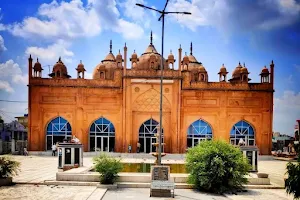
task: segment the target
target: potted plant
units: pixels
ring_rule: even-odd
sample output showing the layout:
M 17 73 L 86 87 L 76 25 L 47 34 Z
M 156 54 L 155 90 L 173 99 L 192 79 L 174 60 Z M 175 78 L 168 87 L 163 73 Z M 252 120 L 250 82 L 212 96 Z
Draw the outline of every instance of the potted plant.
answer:
M 95 171 L 99 172 L 100 174 L 100 183 L 103 184 L 110 185 L 114 184 L 118 177 L 118 173 L 121 172 L 122 168 L 123 168 L 122 163 L 118 159 L 110 157 L 105 154 L 101 154 L 100 156 L 96 157 L 93 158 L 94 162 L 95 166 L 94 164 Z
M 0 158 L 0 186 L 4 186 L 11 185 L 12 183 L 12 177 L 17 174 L 20 169 L 20 162 L 13 160 L 11 157 L 3 156 L 1 157 Z

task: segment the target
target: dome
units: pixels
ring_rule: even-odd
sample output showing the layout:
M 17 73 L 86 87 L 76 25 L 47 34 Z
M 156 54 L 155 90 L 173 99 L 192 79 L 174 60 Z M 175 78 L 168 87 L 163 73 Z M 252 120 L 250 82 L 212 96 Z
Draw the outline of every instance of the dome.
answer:
M 174 60 L 174 54 L 173 56 L 172 51 L 170 51 L 170 54 L 168 56 L 168 60 Z
M 198 67 L 200 68 L 198 69 L 200 73 L 207 73 L 207 72 L 204 66 L 202 64 Z
M 33 68 L 35 72 L 36 71 L 41 72 L 43 70 L 41 65 L 38 60 L 38 59 L 37 57 L 37 62 L 35 63 Z
M 265 65 L 261 72 L 261 74 L 269 74 L 269 72 L 268 67 L 267 69 Z
M 134 52 L 131 57 L 133 59 L 137 59 L 138 57 L 134 49 Z
M 122 60 L 122 56 L 120 52 L 120 49 L 119 52 L 116 57 L 116 60 Z
M 102 60 L 102 62 L 105 61 L 116 61 L 116 59 L 112 52 L 111 52 L 104 58 L 106 59 Z
M 241 70 L 241 73 L 248 74 L 249 74 L 248 69 L 245 67 L 244 66 Z
M 82 63 L 81 59 L 80 62 L 77 67 L 76 70 L 79 71 L 86 71 L 83 64 Z
M 243 68 L 240 63 L 239 64 L 235 69 L 232 74 L 233 79 L 234 78 L 238 77 L 239 78 L 240 77 L 241 69 Z
M 64 74 L 67 74 L 67 69 L 63 62 L 61 60 L 61 56 L 58 61 L 54 66 L 53 68 L 53 72 L 60 71 Z
M 219 74 L 227 74 L 228 73 L 225 66 L 223 65 L 225 64 L 223 64 L 220 69 Z

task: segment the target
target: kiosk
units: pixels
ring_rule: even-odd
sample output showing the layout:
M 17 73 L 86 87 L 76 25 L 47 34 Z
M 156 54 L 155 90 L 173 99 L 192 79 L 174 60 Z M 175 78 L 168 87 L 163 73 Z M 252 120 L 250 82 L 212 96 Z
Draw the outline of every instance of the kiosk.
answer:
M 251 166 L 250 172 L 257 172 L 258 170 L 258 151 L 259 151 L 258 147 L 254 146 L 240 146 L 240 148 L 243 153 L 244 157 L 246 157 L 248 159 L 249 163 Z
M 78 143 L 59 143 L 58 148 L 58 168 L 61 169 L 69 169 L 83 166 L 83 145 Z

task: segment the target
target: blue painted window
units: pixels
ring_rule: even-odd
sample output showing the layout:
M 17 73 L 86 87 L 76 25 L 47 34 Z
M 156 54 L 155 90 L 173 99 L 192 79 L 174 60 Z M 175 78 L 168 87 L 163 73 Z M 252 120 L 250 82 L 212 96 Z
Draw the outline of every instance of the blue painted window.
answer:
M 71 139 L 72 131 L 70 123 L 65 119 L 61 117 L 57 117 L 51 121 L 50 122 L 47 127 L 46 132 L 47 137 L 46 138 L 46 143 L 47 147 L 46 148 L 47 150 L 51 150 L 51 146 L 54 144 L 56 144 L 58 142 L 63 142 L 64 139 Z
M 187 147 L 193 147 L 200 143 L 203 140 L 210 140 L 213 138 L 212 129 L 210 125 L 206 122 L 203 120 L 198 120 L 194 122 L 188 127 L 187 136 Z
M 250 124 L 245 121 L 241 120 L 243 121 L 240 121 L 233 126 L 230 132 L 230 140 L 231 144 L 236 145 L 238 145 L 243 142 L 245 146 L 254 146 L 255 144 L 255 134 L 254 129 Z

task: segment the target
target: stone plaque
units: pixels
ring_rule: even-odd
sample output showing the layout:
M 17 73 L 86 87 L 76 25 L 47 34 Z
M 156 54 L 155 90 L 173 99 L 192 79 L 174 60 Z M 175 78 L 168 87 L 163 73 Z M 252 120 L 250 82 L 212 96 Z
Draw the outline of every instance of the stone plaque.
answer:
M 170 167 L 168 166 L 152 166 L 151 169 L 151 178 L 152 182 L 154 180 L 167 181 L 169 180 L 170 172 Z

